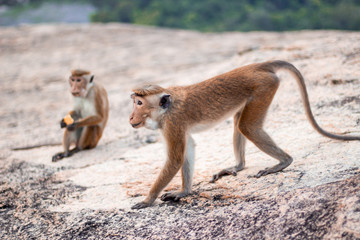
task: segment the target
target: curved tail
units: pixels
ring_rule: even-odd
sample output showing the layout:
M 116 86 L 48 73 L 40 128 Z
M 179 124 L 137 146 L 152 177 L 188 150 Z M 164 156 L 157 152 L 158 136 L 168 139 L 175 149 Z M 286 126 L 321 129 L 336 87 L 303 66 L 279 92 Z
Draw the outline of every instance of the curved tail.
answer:
M 274 61 L 268 62 L 273 68 L 274 72 L 275 71 L 279 69 L 285 69 L 289 71 L 294 77 L 296 79 L 299 86 L 306 114 L 307 117 L 311 124 L 317 132 L 318 132 L 324 136 L 334 139 L 341 140 L 345 140 L 349 141 L 354 140 L 360 140 L 360 136 L 351 136 L 339 135 L 331 133 L 328 132 L 321 128 L 316 121 L 311 110 L 307 91 L 303 76 L 302 75 L 297 68 L 296 68 L 291 64 L 287 62 L 278 60 Z

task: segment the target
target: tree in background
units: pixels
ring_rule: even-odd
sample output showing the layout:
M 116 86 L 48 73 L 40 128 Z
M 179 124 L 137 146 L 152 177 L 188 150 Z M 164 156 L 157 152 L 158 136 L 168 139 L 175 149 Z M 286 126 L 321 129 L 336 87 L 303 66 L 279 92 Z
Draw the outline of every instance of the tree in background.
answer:
M 90 1 L 98 8 L 98 12 L 92 16 L 92 21 L 97 22 L 122 22 L 176 28 L 193 29 L 203 31 L 244 31 L 259 30 L 278 31 L 308 29 L 335 29 L 360 30 L 360 1 L 350 0 L 274 0 L 270 1 L 264 0 L 228 0 L 224 1 L 212 0 L 121 0 L 111 0 L 107 1 L 95 0 Z
M 227 0 L 223 1 L 215 0 L 72 0 L 0 0 L 0 5 L 14 6 L 23 5 L 31 5 L 35 6 L 45 2 L 73 2 L 90 3 L 96 7 L 97 11 L 91 15 L 91 21 L 96 22 L 120 22 L 174 28 L 191 29 L 208 32 L 213 31 L 281 31 L 307 29 L 327 29 L 360 30 L 360 0 L 247 0 Z

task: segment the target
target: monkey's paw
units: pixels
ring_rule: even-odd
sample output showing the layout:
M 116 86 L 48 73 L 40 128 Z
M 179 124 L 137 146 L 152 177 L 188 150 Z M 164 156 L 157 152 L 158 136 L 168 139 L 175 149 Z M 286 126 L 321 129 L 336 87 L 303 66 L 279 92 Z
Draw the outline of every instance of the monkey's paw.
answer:
M 66 126 L 68 131 L 74 131 L 75 130 L 77 126 L 75 122 L 71 124 Z
M 65 128 L 67 125 L 64 120 L 63 118 L 60 122 L 60 126 L 61 128 Z
M 65 157 L 65 154 L 61 152 L 56 154 L 52 157 L 52 162 L 56 162 L 60 160 Z
M 266 168 L 266 169 L 260 171 L 255 175 L 249 175 L 248 178 L 259 178 L 265 176 L 269 174 L 273 173 L 275 172 L 268 169 L 270 168 Z
M 234 176 L 238 175 L 237 174 L 238 169 L 237 171 L 235 168 L 227 168 L 229 169 L 225 169 L 221 170 L 219 173 L 213 175 L 212 180 L 211 178 L 210 183 L 214 183 L 218 180 L 224 176 L 230 175 Z
M 170 193 L 166 193 L 161 196 L 161 200 L 164 201 L 172 201 L 177 202 L 182 198 L 188 195 L 189 195 L 189 193 L 183 192 L 168 192 Z
M 271 173 L 275 173 L 274 172 L 273 170 L 272 172 L 270 168 L 266 168 L 266 169 L 259 171 L 256 175 L 252 176 L 255 178 L 259 178 L 263 176 L 265 176 Z
M 136 204 L 131 207 L 131 209 L 139 209 L 146 208 L 152 205 L 146 202 L 140 202 Z
M 214 183 L 215 182 L 224 176 L 233 175 L 231 176 L 236 176 L 238 172 L 244 169 L 244 165 L 245 164 L 241 163 L 237 165 L 232 167 L 228 168 L 222 170 L 216 174 L 215 173 L 210 181 L 210 183 Z

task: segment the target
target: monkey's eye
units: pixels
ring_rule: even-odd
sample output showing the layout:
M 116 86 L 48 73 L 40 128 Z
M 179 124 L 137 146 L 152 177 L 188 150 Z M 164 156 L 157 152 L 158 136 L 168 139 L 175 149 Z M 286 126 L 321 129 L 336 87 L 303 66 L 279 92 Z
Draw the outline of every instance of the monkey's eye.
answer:
M 79 82 L 82 80 L 80 79 L 75 80 L 78 82 Z
M 142 105 L 143 104 L 142 101 L 138 100 L 137 103 L 137 105 Z

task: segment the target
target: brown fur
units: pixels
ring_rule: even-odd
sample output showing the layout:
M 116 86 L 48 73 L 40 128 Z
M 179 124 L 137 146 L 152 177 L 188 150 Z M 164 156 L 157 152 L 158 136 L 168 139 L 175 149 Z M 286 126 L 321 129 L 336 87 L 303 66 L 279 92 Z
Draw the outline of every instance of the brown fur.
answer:
M 76 77 L 80 77 L 84 75 L 89 75 L 90 73 L 89 71 L 78 69 L 73 70 L 71 72 L 71 76 Z
M 146 96 L 160 93 L 164 91 L 165 90 L 161 87 L 156 85 L 145 85 L 143 86 L 132 90 L 136 96 Z
M 102 136 L 102 134 L 107 122 L 109 113 L 109 105 L 106 90 L 101 85 L 90 82 L 88 76 L 90 72 L 82 70 L 73 70 L 69 80 L 72 95 L 75 97 L 75 110 L 70 111 L 69 113 L 75 121 L 70 126 L 66 126 L 63 139 L 63 144 L 64 152 L 57 153 L 52 157 L 52 161 L 57 161 L 65 157 L 68 157 L 81 150 L 95 148 L 97 144 Z M 71 150 L 70 149 L 71 144 L 75 144 L 75 148 Z
M 182 167 L 183 187 L 180 193 L 168 193 L 162 196 L 162 200 L 176 200 L 190 193 L 192 172 L 192 149 L 193 145 L 190 133 L 199 130 L 206 125 L 212 125 L 232 114 L 234 118 L 234 151 L 237 164 L 233 167 L 225 169 L 214 175 L 211 181 L 213 182 L 225 175 L 234 175 L 245 167 L 244 151 L 246 138 L 253 142 L 261 150 L 280 161 L 279 164 L 259 172 L 256 176 L 257 177 L 280 171 L 290 165 L 293 158 L 278 147 L 262 128 L 266 114 L 279 85 L 279 80 L 275 73 L 279 69 L 288 70 L 295 78 L 299 85 L 307 117 L 314 128 L 321 134 L 327 137 L 340 140 L 360 140 L 360 136 L 350 136 L 336 135 L 323 130 L 316 122 L 311 111 L 304 80 L 300 72 L 290 63 L 282 61 L 272 61 L 244 66 L 202 82 L 188 86 L 163 88 L 155 85 L 150 85 L 134 89 L 134 109 L 130 116 L 130 123 L 136 128 L 144 126 L 154 129 L 161 128 L 167 144 L 168 159 L 158 178 L 153 185 L 147 198 L 142 202 L 137 204 L 132 208 L 142 208 L 151 205 L 161 191 L 170 181 L 179 169 Z M 162 98 L 170 94 L 168 102 Z M 168 107 L 162 107 L 162 102 L 168 103 Z

